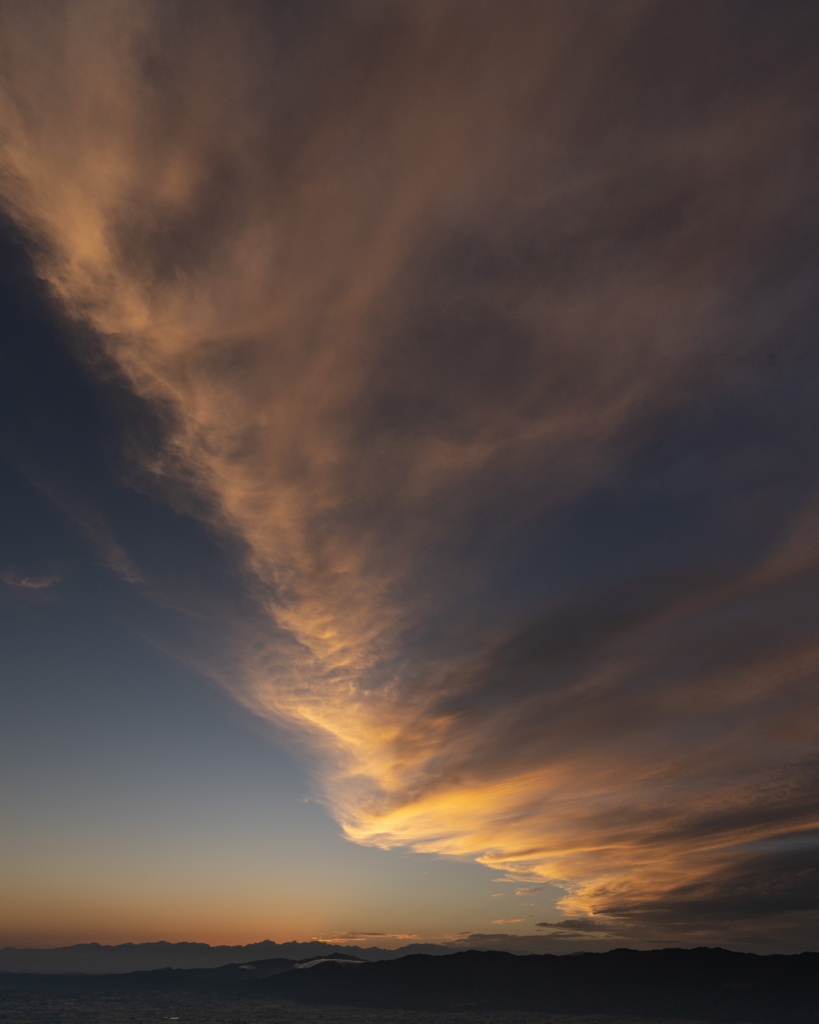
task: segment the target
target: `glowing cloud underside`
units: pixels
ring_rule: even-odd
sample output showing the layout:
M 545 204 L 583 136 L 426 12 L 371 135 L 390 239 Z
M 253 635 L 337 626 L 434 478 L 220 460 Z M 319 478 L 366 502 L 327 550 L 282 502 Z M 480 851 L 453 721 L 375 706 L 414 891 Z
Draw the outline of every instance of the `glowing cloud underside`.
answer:
M 719 876 L 739 878 L 753 844 L 817 827 L 811 748 L 819 642 L 790 612 L 815 576 L 817 553 L 812 530 L 792 521 L 743 569 L 629 585 L 627 576 L 594 593 L 542 592 L 534 602 L 494 592 L 504 545 L 612 478 L 663 419 L 706 394 L 718 394 L 727 370 L 761 341 L 737 306 L 781 224 L 815 186 L 808 168 L 779 165 L 773 156 L 801 132 L 798 73 L 706 108 L 685 122 L 639 112 L 652 80 L 628 72 L 653 25 L 654 5 L 468 3 L 332 5 L 299 17 L 252 4 L 28 3 L 2 4 L 3 195 L 9 212 L 30 238 L 40 271 L 71 315 L 94 328 L 108 358 L 163 419 L 165 447 L 146 458 L 171 495 L 195 491 L 211 522 L 241 544 L 248 585 L 266 610 L 269 626 L 245 640 L 241 677 L 229 682 L 239 701 L 310 739 L 329 806 L 353 841 L 477 858 L 518 878 L 564 885 L 568 913 L 668 923 L 660 908 L 705 899 Z

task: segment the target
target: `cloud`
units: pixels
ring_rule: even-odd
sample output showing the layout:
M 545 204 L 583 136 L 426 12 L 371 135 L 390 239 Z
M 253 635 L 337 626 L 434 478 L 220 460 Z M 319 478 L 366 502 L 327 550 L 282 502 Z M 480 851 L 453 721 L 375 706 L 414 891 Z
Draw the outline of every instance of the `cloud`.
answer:
M 772 852 L 769 886 L 755 903 L 740 868 L 761 844 L 814 829 L 818 555 L 803 513 L 817 466 L 803 439 L 815 430 L 814 280 L 804 254 L 814 251 L 815 66 L 808 13 L 787 5 L 760 15 L 705 4 L 684 20 L 651 1 L 596 7 L 528 3 L 342 4 L 287 14 L 275 5 L 174 4 L 85 2 L 8 4 L 2 16 L 3 195 L 56 298 L 98 338 L 89 363 L 115 370 L 161 417 L 165 444 L 140 456 L 171 503 L 197 512 L 242 551 L 245 585 L 266 619 L 224 639 L 240 650 L 240 669 L 227 684 L 240 702 L 308 742 L 326 803 L 353 841 L 474 858 L 523 882 L 562 885 L 565 914 L 608 917 L 636 935 L 702 936 L 709 906 L 723 908 L 722 933 L 757 942 L 740 905 L 777 905 L 782 934 L 792 929 L 784 893 L 802 893 L 802 877 Z M 128 579 L 139 575 L 109 533 L 83 517 L 109 564 Z
M 598 932 L 609 932 L 613 926 L 604 922 L 589 918 L 584 919 L 568 919 L 558 922 L 537 922 L 535 927 L 564 932 L 572 932 L 577 931 L 585 933 Z
M 514 935 L 507 933 L 464 933 L 463 937 L 451 938 L 444 943 L 454 952 L 470 949 L 489 950 L 502 950 L 523 955 L 538 954 L 550 954 L 563 955 L 567 953 L 583 951 L 587 952 L 600 951 L 616 948 L 621 942 L 601 937 L 586 937 L 573 932 L 562 933 L 526 935 Z M 645 944 L 640 940 L 629 940 L 629 945 L 635 948 L 640 948 Z
M 145 583 L 144 578 L 134 561 L 115 537 L 111 527 L 102 513 L 81 497 L 68 481 L 59 479 L 53 472 L 46 472 L 20 458 L 19 454 L 6 452 L 6 456 L 25 477 L 35 487 L 64 514 L 72 520 L 96 549 L 99 556 L 109 569 L 129 583 Z
M 59 582 L 61 578 L 57 575 L 32 576 L 19 574 L 14 570 L 9 568 L 0 573 L 0 580 L 8 586 L 25 590 L 32 590 L 36 591 L 49 589 Z
M 521 917 L 501 919 L 495 920 L 491 923 L 496 924 L 501 924 L 518 923 L 530 919 L 532 915 L 526 915 Z
M 538 886 L 536 886 L 525 888 L 515 889 L 515 895 L 527 895 L 536 893 L 542 891 L 544 888 L 543 884 Z
M 115 539 L 112 529 L 100 512 L 51 483 L 37 478 L 28 472 L 29 478 L 56 506 L 73 520 L 97 550 L 98 554 L 107 567 L 128 583 L 145 583 L 139 569 L 120 543 Z
M 320 941 L 336 943 L 340 943 L 365 940 L 376 938 L 380 939 L 384 938 L 402 940 L 416 940 L 420 937 L 416 934 L 406 933 L 393 933 L 377 932 L 355 931 L 349 931 L 341 933 L 335 933 L 329 936 L 314 937 L 313 941 Z

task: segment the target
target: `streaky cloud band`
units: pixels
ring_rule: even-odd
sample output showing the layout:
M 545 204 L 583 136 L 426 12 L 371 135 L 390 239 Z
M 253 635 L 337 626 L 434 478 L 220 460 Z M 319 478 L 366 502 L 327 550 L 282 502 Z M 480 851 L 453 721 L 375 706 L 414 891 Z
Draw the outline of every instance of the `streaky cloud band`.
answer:
M 800 386 L 813 352 L 804 338 L 815 313 L 801 254 L 818 226 L 805 220 L 815 188 L 816 66 L 795 5 L 750 22 L 728 7 L 698 5 L 686 22 L 667 4 L 339 4 L 286 17 L 278 5 L 116 3 L 29 3 L 2 6 L 2 192 L 58 302 L 96 333 L 103 357 L 161 417 L 165 443 L 141 456 L 173 505 L 196 493 L 202 515 L 245 553 L 240 569 L 266 620 L 245 643 L 231 692 L 249 708 L 307 738 L 325 801 L 352 841 L 480 860 L 524 882 L 563 886 L 563 909 L 594 929 L 597 914 L 627 935 L 710 937 L 716 912 L 727 932 L 751 943 L 762 920 L 790 934 L 798 910 L 815 911 L 815 875 L 800 857 L 760 852 L 773 838 L 816 830 L 817 537 L 810 527 L 815 460 L 793 440 L 817 426 Z M 594 501 L 614 506 L 619 487 L 635 523 L 621 527 L 626 557 L 600 541 L 616 515 L 593 522 Z M 684 448 L 690 432 L 732 415 L 718 445 Z M 591 524 L 566 570 L 563 546 L 585 515 Z M 783 353 L 782 390 L 774 395 L 767 355 Z M 106 539 L 108 563 L 129 579 L 124 553 Z M 647 535 L 668 519 L 661 556 Z M 689 532 L 671 519 L 670 506 L 688 508 Z M 784 410 L 755 427 L 749 410 Z M 689 69 L 699 46 L 702 72 Z

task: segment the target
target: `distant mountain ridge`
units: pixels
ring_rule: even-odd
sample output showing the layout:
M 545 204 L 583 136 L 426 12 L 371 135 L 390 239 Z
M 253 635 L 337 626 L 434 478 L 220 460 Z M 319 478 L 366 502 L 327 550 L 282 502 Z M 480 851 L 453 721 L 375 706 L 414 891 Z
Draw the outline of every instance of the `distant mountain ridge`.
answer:
M 291 960 L 313 959 L 326 956 L 332 952 L 350 954 L 365 960 L 393 959 L 415 953 L 438 955 L 453 952 L 449 947 L 433 944 L 413 944 L 393 950 L 389 949 L 334 944 L 321 941 L 278 943 L 268 940 L 244 945 L 225 945 L 211 946 L 206 943 L 184 942 L 173 943 L 164 941 L 110 945 L 87 943 L 49 949 L 7 947 L 0 950 L 0 971 L 31 973 L 67 973 L 112 974 L 168 968 L 212 968 L 231 963 L 244 963 L 279 957 Z
M 348 952 L 297 961 L 282 957 L 208 969 L 164 969 L 116 975 L 53 975 L 0 973 L 0 998 L 29 999 L 34 994 L 51 999 L 129 998 L 136 1005 L 162 994 L 180 1002 L 214 998 L 234 1002 L 238 1012 L 245 1000 L 274 1007 L 283 999 L 306 1005 L 387 1008 L 405 1011 L 535 1011 L 562 1014 L 609 1014 L 730 1024 L 815 1024 L 819 1018 L 819 953 L 763 956 L 715 948 L 673 949 L 655 950 L 619 949 L 601 953 L 522 955 L 474 950 L 446 955 L 410 955 L 391 960 L 357 961 Z

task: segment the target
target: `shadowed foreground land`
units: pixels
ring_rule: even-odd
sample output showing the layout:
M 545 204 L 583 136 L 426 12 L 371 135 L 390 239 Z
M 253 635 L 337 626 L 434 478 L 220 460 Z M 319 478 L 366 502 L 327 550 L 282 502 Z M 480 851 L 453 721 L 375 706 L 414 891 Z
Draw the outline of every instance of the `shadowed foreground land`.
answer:
M 119 975 L 0 974 L 0 1020 L 14 1024 L 136 1024 L 173 1019 L 191 1024 L 474 1024 L 619 1024 L 626 1021 L 724 1024 L 815 1024 L 819 1017 L 819 953 L 766 957 L 704 948 L 692 950 L 615 951 L 564 956 L 516 956 L 508 953 L 472 951 L 444 956 L 413 955 L 392 961 L 364 962 L 355 957 L 301 961 L 278 958 L 208 969 L 143 971 Z
M 5 1024 L 149 1024 L 177 1020 L 179 1024 L 669 1024 L 656 1018 L 597 1015 L 556 1015 L 545 1013 L 508 1011 L 504 1012 L 434 1012 L 366 1009 L 345 1007 L 302 1007 L 288 1002 L 250 1001 L 197 996 L 188 993 L 179 999 L 162 996 L 89 995 L 61 996 L 52 993 L 31 991 L 0 1003 L 0 1019 Z M 707 1024 L 707 1022 L 678 1020 L 674 1024 Z

